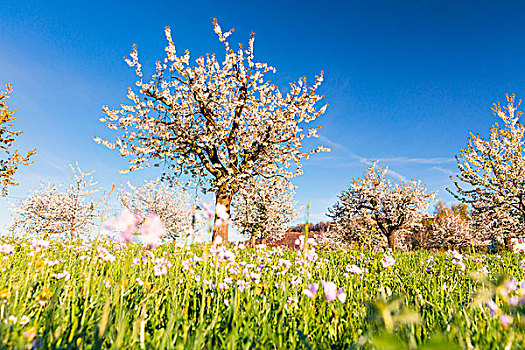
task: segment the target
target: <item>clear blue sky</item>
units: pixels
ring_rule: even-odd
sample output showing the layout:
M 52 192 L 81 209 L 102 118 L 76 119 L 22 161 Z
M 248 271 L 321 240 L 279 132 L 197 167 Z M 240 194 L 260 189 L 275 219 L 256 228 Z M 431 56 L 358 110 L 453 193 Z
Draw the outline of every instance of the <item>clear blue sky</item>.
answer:
M 352 177 L 361 176 L 368 162 L 377 159 L 389 164 L 393 177 L 420 178 L 445 201 L 453 200 L 444 188 L 451 185 L 449 175 L 456 172 L 455 156 L 466 144 L 469 131 L 488 135 L 490 125 L 496 121 L 490 110 L 493 102 L 505 99 L 505 93 L 516 93 L 518 97 L 525 97 L 525 27 L 523 23 L 524 2 L 480 1 L 277 1 L 95 1 L 49 1 L 0 1 L 0 84 L 12 82 L 15 89 L 9 104 L 18 110 L 17 128 L 25 131 L 16 145 L 23 150 L 38 148 L 35 164 L 20 171 L 16 177 L 22 185 L 10 190 L 11 198 L 0 199 L 0 223 L 9 223 L 8 200 L 24 197 L 41 182 L 62 183 L 70 174 L 67 164 L 77 162 L 86 170 L 96 170 L 95 176 L 104 188 L 130 180 L 136 184 L 159 175 L 151 171 L 125 175 L 117 173 L 128 164 L 117 153 L 94 143 L 91 136 L 96 135 L 113 139 L 118 135 L 99 122 L 103 104 L 114 107 L 126 102 L 126 88 L 134 83 L 134 73 L 123 60 L 135 42 L 146 71 L 151 71 L 154 61 L 163 57 L 165 26 L 170 26 L 178 51 L 189 49 L 194 58 L 208 52 L 223 53 L 211 26 L 215 16 L 224 29 L 236 28 L 230 42 L 246 43 L 252 30 L 256 33 L 255 52 L 257 60 L 270 63 L 278 69 L 273 80 L 283 85 L 304 75 L 311 81 L 322 70 L 326 71 L 322 91 L 330 105 L 326 114 L 319 119 L 323 144 L 334 148 L 332 153 L 319 155 L 304 162 L 304 175 L 296 180 L 298 201 L 305 205 L 311 201 L 311 220 L 322 220 L 328 207 L 334 204 L 340 191 L 347 187 Z

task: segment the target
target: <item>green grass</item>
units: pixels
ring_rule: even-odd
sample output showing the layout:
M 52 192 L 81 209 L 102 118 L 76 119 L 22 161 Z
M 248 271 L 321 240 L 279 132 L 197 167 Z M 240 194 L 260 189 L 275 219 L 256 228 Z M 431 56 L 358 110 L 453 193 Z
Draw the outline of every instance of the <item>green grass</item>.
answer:
M 525 299 L 517 288 L 519 304 L 513 307 L 508 305 L 502 280 L 493 284 L 473 278 L 469 272 L 487 266 L 489 280 L 495 281 L 501 275 L 518 280 L 524 279 L 519 255 L 464 255 L 465 271 L 455 265 L 452 258 L 442 254 L 395 252 L 395 266 L 387 269 L 381 265 L 382 254 L 358 250 L 344 251 L 318 251 L 316 261 L 307 262 L 295 252 L 283 249 L 230 248 L 236 259 L 228 262 L 220 251 L 207 245 L 184 247 L 165 245 L 149 252 L 136 244 L 123 245 L 109 241 L 93 243 L 52 241 L 49 248 L 35 254 L 28 241 L 3 237 L 3 243 L 15 246 L 15 254 L 0 254 L 0 347 L 25 349 L 33 347 L 72 349 L 81 348 L 149 349 L 168 348 L 193 349 L 234 349 L 273 348 L 336 349 L 373 348 L 415 348 L 454 348 L 454 343 L 460 348 L 493 349 L 523 347 L 521 306 Z M 347 294 L 346 303 L 325 300 L 322 286 L 313 300 L 302 293 L 309 284 L 332 281 Z M 502 325 L 498 316 L 491 316 L 484 300 L 491 297 L 501 309 L 501 313 L 513 314 L 513 322 L 507 328 Z M 165 274 L 155 275 L 156 258 L 165 258 L 171 265 Z M 352 263 L 368 271 L 361 274 L 348 273 L 344 268 Z M 64 271 L 72 275 L 68 281 L 53 276 Z M 249 283 L 249 288 L 242 290 L 236 285 L 239 279 Z M 104 246 L 116 261 L 103 261 L 111 257 L 100 251 Z M 57 259 L 59 263 L 50 267 L 48 262 Z M 291 262 L 289 269 L 281 258 Z

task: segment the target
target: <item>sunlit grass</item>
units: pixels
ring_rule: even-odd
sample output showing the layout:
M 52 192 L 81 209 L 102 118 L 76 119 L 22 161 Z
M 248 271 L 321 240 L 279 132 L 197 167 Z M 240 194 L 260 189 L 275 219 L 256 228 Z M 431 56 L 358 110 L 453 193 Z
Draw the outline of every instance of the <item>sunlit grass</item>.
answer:
M 472 304 L 480 284 L 470 276 L 469 271 L 488 271 L 489 280 L 503 274 L 519 281 L 523 276 L 519 255 L 465 255 L 458 257 L 420 252 L 392 254 L 395 264 L 386 268 L 383 254 L 357 250 L 343 251 L 308 250 L 292 251 L 280 248 L 246 248 L 203 245 L 185 246 L 163 245 L 150 251 L 137 244 L 123 244 L 112 241 L 102 241 L 98 243 L 51 241 L 48 249 L 23 239 L 4 238 L 0 256 L 0 342 L 4 348 L 26 348 L 42 346 L 46 348 L 209 348 L 309 348 L 313 349 L 371 347 L 389 335 L 404 344 L 420 345 L 443 334 L 452 342 L 465 347 L 471 345 L 478 349 L 495 348 L 508 342 L 518 348 L 522 343 L 520 314 L 514 311 L 511 325 L 502 324 L 497 315 L 492 316 L 484 303 L 477 306 Z M 420 316 L 420 321 L 398 319 L 389 334 L 388 323 L 381 315 L 381 308 L 396 296 L 401 296 L 401 303 Z M 346 301 L 327 301 L 320 281 L 331 281 L 346 294 Z M 313 283 L 319 283 L 319 290 L 313 299 L 302 292 Z M 512 314 L 501 297 L 494 299 L 504 313 Z M 393 308 L 388 314 L 397 315 Z

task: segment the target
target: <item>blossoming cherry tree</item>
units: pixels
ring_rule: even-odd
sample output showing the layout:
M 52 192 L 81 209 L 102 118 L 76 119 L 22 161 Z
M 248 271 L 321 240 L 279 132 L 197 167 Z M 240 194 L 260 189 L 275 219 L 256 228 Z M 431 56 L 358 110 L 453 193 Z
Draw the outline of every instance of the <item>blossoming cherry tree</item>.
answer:
M 428 193 L 420 181 L 404 181 L 396 182 L 386 178 L 388 168 L 382 169 L 376 163 L 367 169 L 362 179 L 353 179 L 348 189 L 342 192 L 336 205 L 329 210 L 329 214 L 333 219 L 336 226 L 346 227 L 345 222 L 351 223 L 355 220 L 365 222 L 372 222 L 375 230 L 381 233 L 386 238 L 391 249 L 395 249 L 395 235 L 398 231 L 420 225 L 422 215 L 436 194 L 432 192 Z
M 126 62 L 135 69 L 138 79 L 135 84 L 139 91 L 128 88 L 128 98 L 132 102 L 117 109 L 103 108 L 106 117 L 101 119 L 110 129 L 123 131 L 113 144 L 96 136 L 95 141 L 111 148 L 117 148 L 122 156 L 130 156 L 128 171 L 164 164 L 168 167 L 163 176 L 177 182 L 182 175 L 191 175 L 204 181 L 203 190 L 214 192 L 216 204 L 223 204 L 229 212 L 232 199 L 244 182 L 255 176 L 273 177 L 298 175 L 302 173 L 301 158 L 308 158 L 310 154 L 329 150 L 321 146 L 306 152 L 301 151 L 304 137 L 316 136 L 319 126 L 309 128 L 307 133 L 303 131 L 302 124 L 312 122 L 326 111 L 326 105 L 318 109 L 315 104 L 323 98 L 316 93 L 323 80 L 323 74 L 317 76 L 313 85 L 308 87 L 304 77 L 291 84 L 288 93 L 282 93 L 278 87 L 267 79 L 266 75 L 276 71 L 274 67 L 254 60 L 254 35 L 252 34 L 246 49 L 241 44 L 235 51 L 227 40 L 234 30 L 224 32 L 214 19 L 214 30 L 225 49 L 223 61 L 213 54 L 197 58 L 191 66 L 189 51 L 178 55 L 169 26 L 165 31 L 167 42 L 165 59 L 156 62 L 156 69 L 150 81 L 145 81 L 135 46 Z M 220 235 L 225 242 L 228 238 L 228 226 L 216 225 L 213 237 Z
M 507 97 L 507 106 L 503 107 L 498 103 L 494 104 L 493 114 L 503 121 L 502 127 L 496 123 L 491 127 L 489 137 L 485 139 L 479 135 L 470 134 L 467 147 L 461 150 L 459 156 L 455 156 L 460 174 L 455 178 L 451 177 L 456 187 L 455 191 L 449 190 L 457 199 L 472 206 L 478 218 L 485 218 L 487 223 L 486 227 L 491 227 L 491 235 L 504 241 L 508 249 L 512 249 L 511 238 L 525 234 L 525 158 L 524 154 L 525 138 L 525 126 L 520 121 L 522 112 L 518 110 L 521 101 L 516 103 L 514 95 Z

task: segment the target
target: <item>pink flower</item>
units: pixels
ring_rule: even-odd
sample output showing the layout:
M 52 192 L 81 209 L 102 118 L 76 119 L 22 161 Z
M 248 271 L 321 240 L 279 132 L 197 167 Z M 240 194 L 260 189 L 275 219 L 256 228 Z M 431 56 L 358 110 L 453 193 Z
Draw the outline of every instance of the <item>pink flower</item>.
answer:
M 299 246 L 299 247 L 301 250 L 304 249 L 305 245 L 304 243 L 305 237 L 304 235 L 300 235 L 295 241 L 295 245 Z
M 346 296 L 347 297 L 342 288 L 340 288 L 337 293 L 337 298 L 340 302 L 344 304 L 346 300 Z
M 0 253 L 2 253 L 6 254 L 11 255 L 15 253 L 15 247 L 11 245 L 7 244 L 4 244 L 0 245 Z
M 288 297 L 287 299 L 287 303 L 290 304 L 294 303 L 294 304 L 298 303 L 298 298 L 296 297 Z
M 305 237 L 304 235 L 300 235 L 295 241 L 295 245 L 298 245 L 301 250 L 305 248 Z M 307 245 L 311 245 L 309 246 L 314 247 L 318 244 L 317 243 L 314 238 L 311 237 L 306 240 Z
M 492 316 L 499 313 L 500 311 L 499 307 L 496 304 L 492 299 L 490 299 L 487 301 L 487 305 L 489 309 Z
M 36 327 L 31 327 L 28 331 L 24 332 L 23 335 L 24 337 L 30 340 L 34 338 L 36 335 Z
M 166 258 L 156 258 L 154 261 L 155 264 L 154 269 L 154 275 L 157 276 L 163 275 L 167 275 L 168 271 L 168 269 L 172 267 L 172 263 Z
M 121 213 L 118 217 L 113 217 L 109 219 L 106 224 L 106 227 L 121 232 L 131 233 L 137 229 L 138 220 L 136 216 L 128 209 L 125 206 Z
M 121 242 L 125 243 L 129 243 L 129 242 L 133 241 L 134 237 L 133 232 L 129 231 L 122 231 L 119 238 Z
M 148 249 L 154 248 L 160 243 L 160 239 L 165 235 L 165 229 L 159 216 L 154 214 L 150 214 L 146 219 L 141 226 L 140 231 L 141 236 L 142 234 L 142 241 L 147 245 Z
M 329 282 L 321 281 L 322 285 L 325 295 L 325 299 L 329 301 L 333 301 L 336 300 L 337 296 L 337 287 L 334 282 Z
M 388 255 L 385 255 L 383 259 L 381 259 L 381 263 L 383 267 L 388 269 L 389 268 L 393 266 L 396 262 L 394 258 Z
M 317 243 L 314 238 L 310 237 L 309 239 L 308 237 L 307 243 L 312 246 L 316 246 L 317 244 Z
M 349 265 L 345 267 L 346 271 L 351 272 L 355 274 L 362 274 L 364 271 L 362 269 L 355 265 Z
M 446 252 L 447 256 L 452 257 L 455 259 L 459 260 L 463 260 L 463 255 L 458 252 L 455 250 L 449 250 Z
M 39 239 L 35 239 L 31 241 L 31 247 L 34 253 L 38 253 L 44 249 L 48 249 L 49 247 L 50 242 L 45 240 Z
M 250 277 L 255 283 L 259 283 L 261 278 L 261 274 L 259 273 L 254 272 L 250 272 Z
M 239 291 L 242 292 L 245 290 L 250 288 L 250 286 L 249 282 L 242 280 L 238 280 L 237 282 L 237 286 Z
M 167 275 L 168 269 L 167 271 L 167 266 L 163 264 L 158 264 L 154 266 L 154 275 L 157 276 L 163 275 Z
M 235 261 L 235 255 L 232 251 L 228 250 L 224 250 L 226 251 L 219 252 L 218 257 L 226 260 L 231 262 L 234 261 Z
M 202 206 L 205 212 L 205 216 L 209 219 L 211 219 L 214 215 L 213 211 L 211 210 L 212 204 L 210 203 L 203 203 Z
M 345 303 L 346 299 L 346 293 L 344 293 L 343 288 L 337 289 L 337 287 L 335 283 L 331 282 L 322 281 L 323 290 L 325 294 L 325 299 L 329 301 L 335 301 L 337 298 L 341 303 Z
M 116 260 L 115 256 L 111 254 L 108 250 L 103 247 L 98 246 L 97 251 L 99 252 L 98 257 L 107 262 L 115 262 Z
M 65 279 L 63 280 L 68 281 L 71 277 L 70 273 L 66 270 L 65 269 L 62 273 L 54 274 L 52 275 L 57 279 Z
M 513 321 L 513 317 L 509 315 L 503 314 L 499 317 L 501 325 L 505 328 L 509 327 L 512 323 Z
M 314 284 L 310 284 L 308 289 L 304 289 L 303 292 L 307 297 L 311 299 L 314 298 L 318 290 L 318 284 L 316 283 L 312 283 Z

